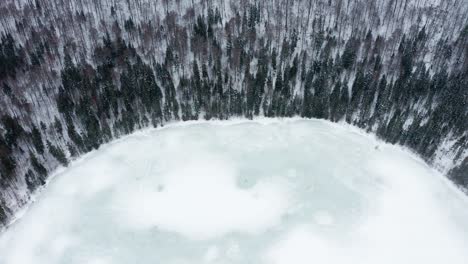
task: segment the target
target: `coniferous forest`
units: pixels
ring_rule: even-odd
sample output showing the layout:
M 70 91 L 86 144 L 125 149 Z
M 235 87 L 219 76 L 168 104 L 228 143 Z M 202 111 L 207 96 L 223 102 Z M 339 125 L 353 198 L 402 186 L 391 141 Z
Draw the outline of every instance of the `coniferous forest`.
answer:
M 3 0 L 0 4 L 0 222 L 6 225 L 17 210 L 28 203 L 33 192 L 45 183 L 51 172 L 107 142 L 146 127 L 157 127 L 172 121 L 267 117 L 300 117 L 324 119 L 352 124 L 376 135 L 387 142 L 406 146 L 463 188 L 468 186 L 468 4 L 465 0 L 316 0 L 250 0 L 228 1 L 204 0 L 145 0 L 137 1 L 115 0 L 104 1 L 82 0 Z

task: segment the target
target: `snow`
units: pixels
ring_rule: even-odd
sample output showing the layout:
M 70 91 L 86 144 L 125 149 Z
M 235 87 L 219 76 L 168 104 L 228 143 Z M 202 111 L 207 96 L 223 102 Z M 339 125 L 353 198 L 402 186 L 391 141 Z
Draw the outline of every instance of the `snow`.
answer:
M 59 171 L 44 191 L 23 217 L 0 236 L 0 264 L 57 263 L 159 263 L 178 264 L 201 263 L 263 263 L 267 264 L 340 263 L 468 263 L 468 199 L 441 175 L 410 153 L 396 146 L 385 144 L 355 128 L 323 121 L 295 119 L 260 119 L 253 121 L 227 121 L 178 123 L 158 129 L 145 130 L 106 145 L 73 163 L 70 168 Z

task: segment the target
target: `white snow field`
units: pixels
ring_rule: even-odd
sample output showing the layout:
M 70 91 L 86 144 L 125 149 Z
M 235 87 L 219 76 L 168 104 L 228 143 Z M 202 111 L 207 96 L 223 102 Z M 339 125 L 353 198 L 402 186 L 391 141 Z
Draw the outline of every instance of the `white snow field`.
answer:
M 355 128 L 323 121 L 294 119 L 290 120 L 262 119 L 254 121 L 201 122 L 176 124 L 160 129 L 145 130 L 111 143 L 73 163 L 70 167 L 59 172 L 21 219 L 0 236 L 0 264 L 76 263 L 95 264 L 128 263 L 196 264 L 211 263 L 305 264 L 318 263 L 342 264 L 468 263 L 468 199 L 443 177 L 413 155 L 399 147 L 385 144 Z

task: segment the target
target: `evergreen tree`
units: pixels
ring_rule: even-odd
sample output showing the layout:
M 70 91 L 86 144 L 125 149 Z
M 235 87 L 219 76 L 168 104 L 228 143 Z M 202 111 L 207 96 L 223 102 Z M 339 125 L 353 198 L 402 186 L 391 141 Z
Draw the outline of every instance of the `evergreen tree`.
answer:
M 47 141 L 47 146 L 51 155 L 59 162 L 64 166 L 67 166 L 68 164 L 68 159 L 67 159 L 65 154 L 62 149 L 53 145 L 50 141 Z
M 0 157 L 1 162 L 3 169 L 3 173 L 2 173 L 5 177 L 5 179 L 9 179 L 12 180 L 14 175 L 15 174 L 13 174 L 16 168 L 16 162 L 12 157 L 6 156 L 2 156 L 4 157 Z
M 31 160 L 31 164 L 34 169 L 38 174 L 41 178 L 42 181 L 45 181 L 47 175 L 47 171 L 43 165 L 42 165 L 34 154 L 30 152 L 29 155 Z
M 31 137 L 34 145 L 36 149 L 39 154 L 43 154 L 44 152 L 44 145 L 42 139 L 41 133 L 34 124 L 31 133 Z
M 344 69 L 350 69 L 353 64 L 355 63 L 357 50 L 357 40 L 356 40 L 352 38 L 348 40 L 346 44 L 345 49 L 342 56 L 342 65 Z
M 8 115 L 3 115 L 2 120 L 3 126 L 5 130 L 6 131 L 4 135 L 5 141 L 10 148 L 14 146 L 16 146 L 18 140 L 23 134 L 24 130 L 17 120 L 13 119 L 12 117 Z

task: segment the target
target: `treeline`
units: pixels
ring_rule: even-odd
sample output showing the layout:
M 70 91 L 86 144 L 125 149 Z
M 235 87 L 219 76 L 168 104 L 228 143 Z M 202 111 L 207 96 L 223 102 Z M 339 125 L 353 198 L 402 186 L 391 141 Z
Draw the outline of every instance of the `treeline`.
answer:
M 349 38 L 341 38 L 340 27 L 326 27 L 322 17 L 304 16 L 295 19 L 310 20 L 314 31 L 292 26 L 292 11 L 286 19 L 271 16 L 263 1 L 252 1 L 229 15 L 215 5 L 199 15 L 188 11 L 186 20 L 169 11 L 159 28 L 146 25 L 135 18 L 117 19 L 119 9 L 113 6 L 107 11 L 112 26 L 93 41 L 92 50 L 83 54 L 75 41 L 49 42 L 43 39 L 52 38 L 54 30 L 48 29 L 44 37 L 32 35 L 36 40 L 34 45 L 23 45 L 10 34 L 3 35 L 0 45 L 0 79 L 2 102 L 0 121 L 0 222 L 5 223 L 17 209 L 29 200 L 20 190 L 27 188 L 29 194 L 44 184 L 48 174 L 60 164 L 66 166 L 73 158 L 97 148 L 102 144 L 145 127 L 156 127 L 173 120 L 227 119 L 233 116 L 251 118 L 256 116 L 279 117 L 299 116 L 347 122 L 377 134 L 381 139 L 410 147 L 430 163 L 437 165 L 437 158 L 447 154 L 457 165 L 448 175 L 459 185 L 468 187 L 467 165 L 468 132 L 468 25 L 452 40 L 442 39 L 432 48 L 430 35 L 435 29 L 424 26 L 395 38 L 387 38 L 369 28 L 356 28 Z M 91 13 L 77 12 L 73 18 L 84 26 L 92 19 Z M 28 77 L 42 83 L 24 92 L 20 89 Z M 43 10 L 40 2 L 35 8 Z M 178 24 L 177 17 L 186 22 Z M 427 62 L 428 57 L 438 60 Z

